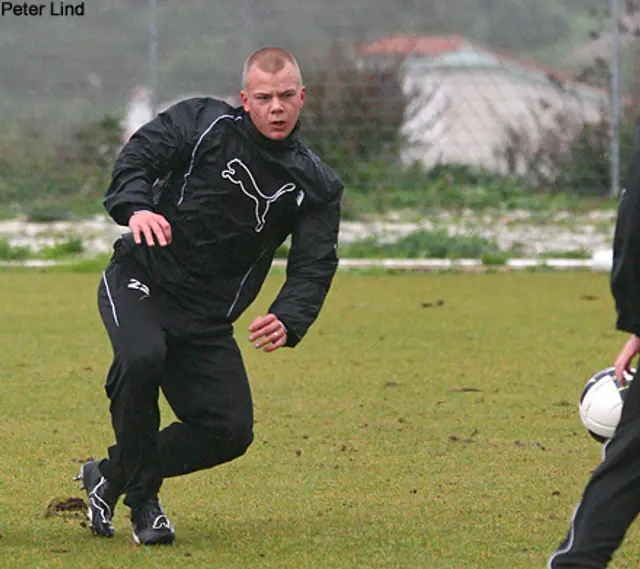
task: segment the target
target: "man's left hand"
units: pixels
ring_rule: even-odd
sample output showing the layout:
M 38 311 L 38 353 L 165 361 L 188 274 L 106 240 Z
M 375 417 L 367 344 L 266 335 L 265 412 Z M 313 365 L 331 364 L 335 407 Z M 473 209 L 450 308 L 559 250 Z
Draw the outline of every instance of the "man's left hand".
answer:
M 250 336 L 248 341 L 255 342 L 255 349 L 264 348 L 264 352 L 271 352 L 285 345 L 287 340 L 287 334 L 286 329 L 281 321 L 273 314 L 269 314 L 255 318 L 249 327 Z

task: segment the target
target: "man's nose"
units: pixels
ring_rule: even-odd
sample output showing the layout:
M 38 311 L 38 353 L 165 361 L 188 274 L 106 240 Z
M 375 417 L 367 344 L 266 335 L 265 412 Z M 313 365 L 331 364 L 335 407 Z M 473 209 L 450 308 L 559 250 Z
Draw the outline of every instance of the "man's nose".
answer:
M 274 97 L 272 100 L 272 106 L 271 108 L 272 112 L 282 112 L 284 108 L 282 101 L 279 97 Z

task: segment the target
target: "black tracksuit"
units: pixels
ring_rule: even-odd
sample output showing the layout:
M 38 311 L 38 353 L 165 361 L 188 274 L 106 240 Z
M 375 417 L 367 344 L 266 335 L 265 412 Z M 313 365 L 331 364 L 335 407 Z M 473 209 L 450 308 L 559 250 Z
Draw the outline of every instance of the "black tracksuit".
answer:
M 218 465 L 243 454 L 252 440 L 253 413 L 249 385 L 240 352 L 232 335 L 232 324 L 257 296 L 271 265 L 276 250 L 290 234 L 291 242 L 285 283 L 269 310 L 283 322 L 287 331 L 287 346 L 295 346 L 303 337 L 321 309 L 336 270 L 340 206 L 343 187 L 337 175 L 307 148 L 294 131 L 286 140 L 274 141 L 263 136 L 241 108 L 234 108 L 216 99 L 200 98 L 180 102 L 137 131 L 119 154 L 104 205 L 118 224 L 126 225 L 134 211 L 148 209 L 165 216 L 172 228 L 172 243 L 166 247 L 137 245 L 127 233 L 114 244 L 114 254 L 99 286 L 99 309 L 115 353 L 106 384 L 117 443 L 109 449 L 109 458 L 100 465 L 109 482 L 126 492 L 125 503 L 132 506 L 156 495 L 164 478 Z M 158 394 L 161 388 L 179 421 L 159 432 Z
M 640 511 L 640 376 L 636 374 L 638 378 L 631 383 L 623 407 L 620 422 L 613 437 L 604 448 L 603 461 L 594 472 L 585 489 L 580 503 L 575 510 L 568 535 L 549 561 L 549 569 L 604 569 L 621 543 L 627 530 Z M 625 189 L 620 201 L 614 237 L 613 262 L 611 277 L 611 288 L 616 307 L 618 329 L 640 336 L 640 153 L 636 147 L 630 165 Z

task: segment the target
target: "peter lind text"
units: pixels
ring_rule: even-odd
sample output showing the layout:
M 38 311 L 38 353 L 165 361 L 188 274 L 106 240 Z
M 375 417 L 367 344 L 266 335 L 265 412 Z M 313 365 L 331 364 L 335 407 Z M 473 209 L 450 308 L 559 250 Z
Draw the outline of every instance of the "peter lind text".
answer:
M 17 3 L 2 1 L 0 4 L 0 16 L 24 16 L 28 17 L 33 16 L 61 16 L 66 17 L 85 16 L 85 2 L 75 3 L 68 3 L 61 1 L 53 1 L 46 4 L 26 3 Z

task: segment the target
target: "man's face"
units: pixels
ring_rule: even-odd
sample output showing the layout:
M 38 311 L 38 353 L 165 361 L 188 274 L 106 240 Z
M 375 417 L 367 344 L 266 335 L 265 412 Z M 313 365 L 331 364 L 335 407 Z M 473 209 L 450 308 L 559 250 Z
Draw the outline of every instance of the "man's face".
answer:
M 306 92 L 305 87 L 301 85 L 300 78 L 294 66 L 288 63 L 283 69 L 274 73 L 265 72 L 255 65 L 247 72 L 244 89 L 240 93 L 244 110 L 249 113 L 256 128 L 265 136 L 274 140 L 281 140 L 287 137 L 295 127 L 301 110 L 304 104 Z

